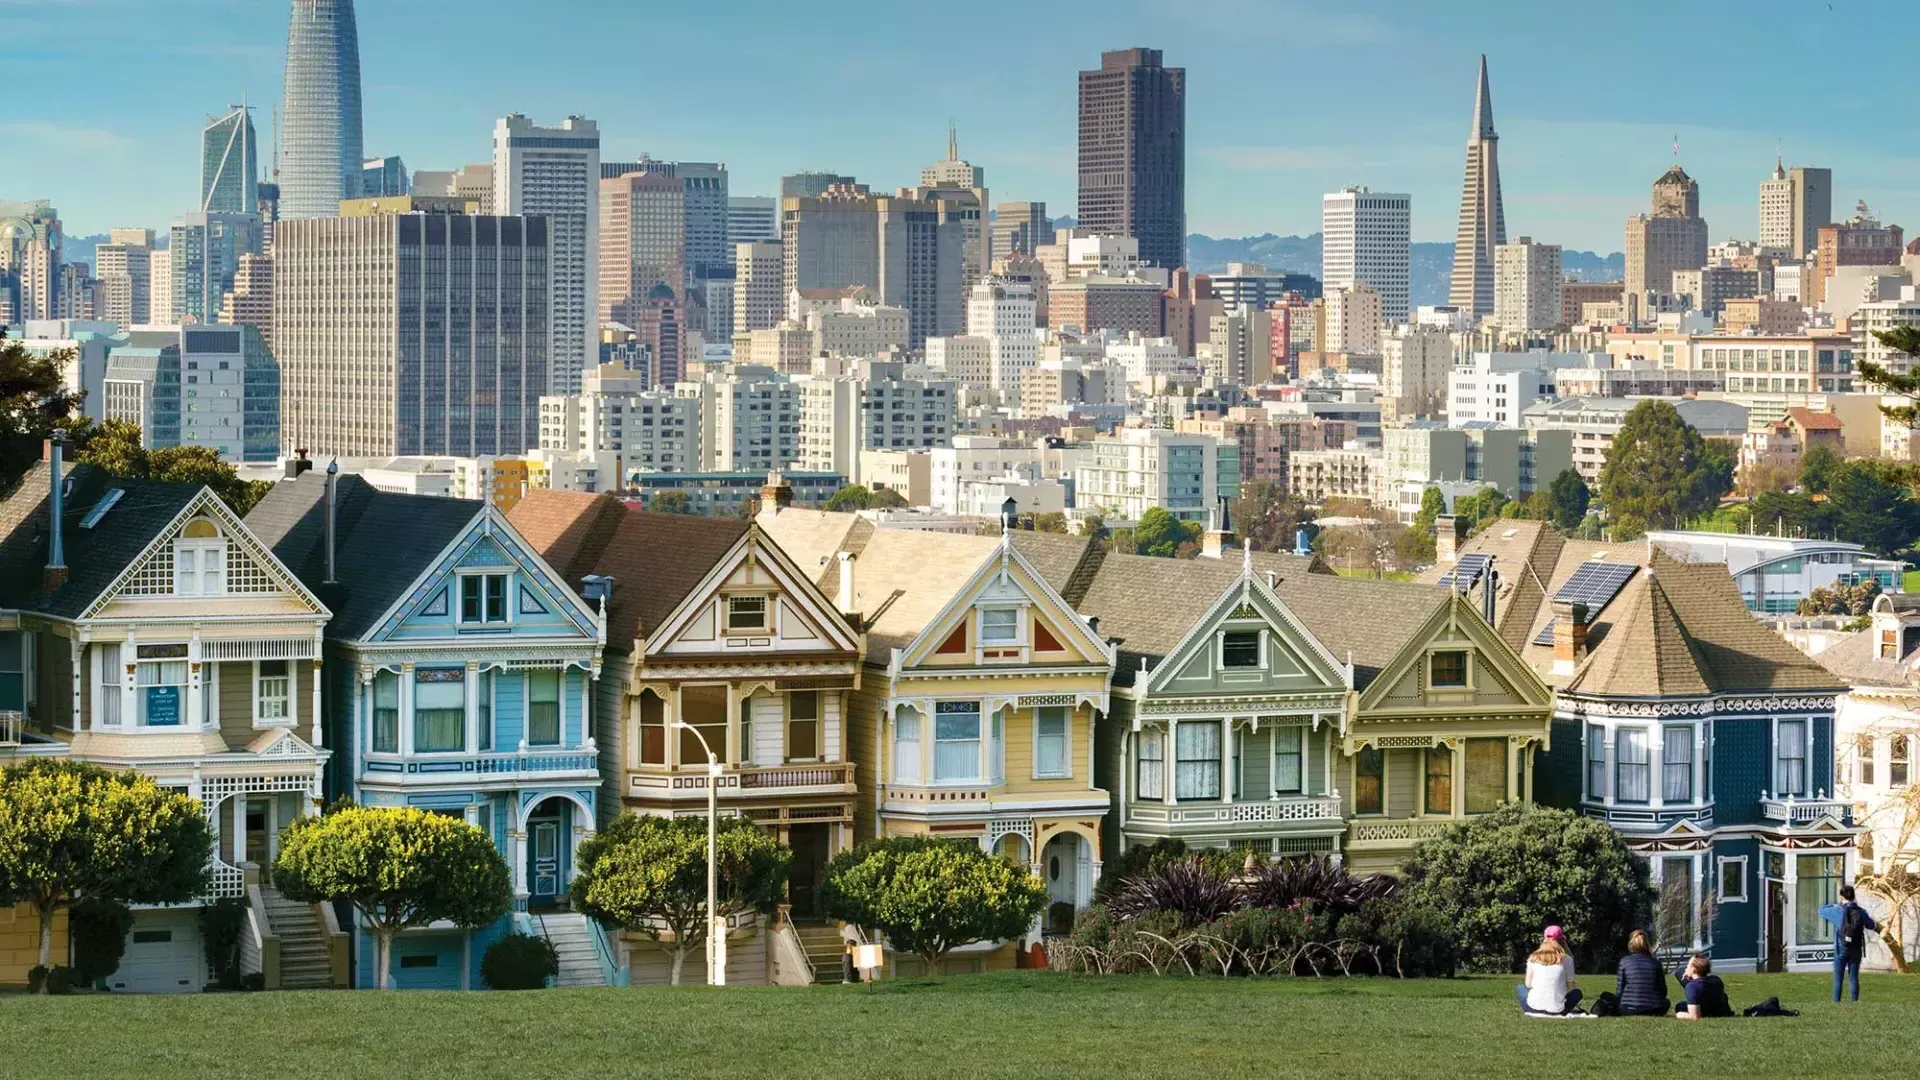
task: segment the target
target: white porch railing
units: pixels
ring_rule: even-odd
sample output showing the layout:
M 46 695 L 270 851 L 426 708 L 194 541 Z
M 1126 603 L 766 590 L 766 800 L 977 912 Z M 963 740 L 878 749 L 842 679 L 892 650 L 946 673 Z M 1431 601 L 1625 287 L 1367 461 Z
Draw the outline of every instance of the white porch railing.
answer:
M 15 711 L 0 712 L 0 746 L 15 747 L 20 746 L 24 732 L 25 720 L 22 713 Z
M 1351 840 L 1352 844 L 1417 842 L 1437 837 L 1458 821 L 1405 819 L 1397 821 L 1359 822 L 1352 825 Z
M 1762 815 L 1769 820 L 1786 823 L 1790 827 L 1807 826 L 1829 817 L 1837 821 L 1844 821 L 1850 806 L 1843 801 L 1825 798 L 1825 792 L 1820 792 L 1818 798 L 1806 799 L 1789 796 L 1782 798 L 1761 798 Z
M 1332 796 L 1308 796 L 1295 798 L 1242 802 L 1228 804 L 1176 805 L 1137 803 L 1128 808 L 1128 818 L 1135 822 L 1176 825 L 1263 823 L 1337 823 L 1342 819 L 1340 798 Z

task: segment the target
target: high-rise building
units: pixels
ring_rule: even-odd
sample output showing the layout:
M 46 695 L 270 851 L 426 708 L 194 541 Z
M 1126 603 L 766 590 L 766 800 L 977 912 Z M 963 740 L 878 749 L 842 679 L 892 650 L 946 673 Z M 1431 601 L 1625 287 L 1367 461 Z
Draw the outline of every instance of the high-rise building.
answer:
M 0 321 L 12 326 L 28 319 L 54 319 L 59 309 L 59 270 L 65 234 L 57 211 L 46 201 L 26 202 L 0 201 Z
M 1563 259 L 1561 245 L 1534 243 L 1530 237 L 1523 236 L 1513 243 L 1500 245 L 1495 250 L 1495 293 L 1494 320 L 1500 327 L 1510 330 L 1544 330 L 1559 325 L 1562 316 L 1561 289 L 1563 281 Z
M 692 280 L 703 284 L 716 269 L 728 265 L 731 253 L 728 243 L 730 204 L 728 172 L 724 164 L 709 162 L 677 162 L 674 174 L 682 183 L 685 218 L 685 260 Z
M 149 322 L 171 324 L 177 321 L 173 312 L 173 251 L 163 248 L 151 251 L 148 258 L 150 286 Z
M 842 371 L 796 379 L 799 419 L 795 458 L 800 471 L 840 473 L 856 484 L 864 479 L 860 474 L 862 449 L 925 450 L 950 445 L 953 432 L 955 386 L 950 380 L 909 377 L 902 363 L 861 360 L 848 365 Z
M 656 285 L 664 283 L 678 296 L 685 292 L 688 281 L 685 194 L 681 181 L 669 175 L 636 172 L 600 181 L 597 326 L 613 318 L 612 311 L 632 299 L 646 297 Z
M 1634 318 L 1643 319 L 1652 311 L 1648 296 L 1673 296 L 1673 271 L 1699 268 L 1706 264 L 1709 244 L 1708 224 L 1699 215 L 1699 193 L 1698 184 L 1676 163 L 1652 185 L 1651 213 L 1629 218 L 1625 232 L 1625 300 Z
M 540 127 L 519 113 L 498 120 L 494 134 L 494 210 L 503 216 L 546 216 L 550 222 L 552 297 L 549 385 L 538 392 L 569 393 L 577 391 L 581 373 L 598 351 L 598 222 L 600 199 L 600 140 L 595 122 L 580 116 L 568 117 L 559 127 Z
M 407 196 L 411 193 L 411 182 L 404 162 L 398 155 L 367 159 L 363 162 L 362 173 L 361 196 L 366 198 Z
M 1468 143 L 1465 174 L 1453 261 L 1450 302 L 1476 318 L 1491 314 L 1494 306 L 1494 249 L 1507 242 L 1498 161 L 1498 138 L 1494 125 L 1486 59 L 1483 54 L 1480 58 L 1472 132 Z
M 225 293 L 232 288 L 242 255 L 259 254 L 264 250 L 263 226 L 257 214 L 192 213 L 174 221 L 170 226 L 169 252 L 171 273 L 168 321 L 183 323 L 210 323 L 216 320 Z
M 150 229 L 111 229 L 108 242 L 95 248 L 95 277 L 99 284 L 101 303 L 95 317 L 125 327 L 153 322 L 151 315 L 152 291 L 151 262 L 154 251 L 154 234 Z
M 779 242 L 779 200 L 771 196 L 730 196 L 728 200 L 727 237 L 729 255 L 737 254 L 739 244 L 767 241 Z
M 990 195 L 985 183 L 984 169 L 959 158 L 957 142 L 957 130 L 949 123 L 947 159 L 922 169 L 920 186 L 917 193 L 922 197 L 932 197 L 959 203 L 964 238 L 964 286 L 969 289 L 988 272 L 994 252 L 992 234 L 988 231 L 987 222 Z
M 1078 228 L 1097 234 L 1115 234 L 1138 238 L 1143 261 L 1169 270 L 1185 266 L 1185 69 L 1163 67 L 1161 50 L 1138 48 L 1102 53 L 1100 68 L 1079 72 L 1078 171 Z
M 90 264 L 82 262 L 71 262 L 60 265 L 56 310 L 61 320 L 92 320 L 98 305 L 97 283 L 93 278 Z
M 857 188 L 836 188 L 820 198 L 784 198 L 782 208 L 783 295 L 793 298 L 796 290 L 871 287 L 879 304 L 904 307 L 910 312 L 910 347 L 920 348 L 927 337 L 957 333 L 964 318 L 964 204 L 928 195 L 924 189 L 903 189 L 897 196 L 876 196 Z
M 1031 255 L 1039 245 L 1052 242 L 1053 237 L 1044 202 L 1004 202 L 996 205 L 991 226 L 991 251 L 996 259 L 1015 253 Z
M 519 453 L 538 446 L 538 399 L 549 385 L 549 224 L 547 216 L 501 217 L 415 211 L 411 198 L 347 203 L 340 218 L 280 222 L 275 231 L 273 349 L 281 365 L 284 445 L 310 448 L 315 453 L 365 457 L 428 454 L 470 456 Z
M 273 260 L 267 255 L 245 254 L 240 257 L 231 289 L 223 296 L 218 322 L 228 325 L 249 326 L 259 332 L 266 347 L 272 349 L 273 293 Z
M 1816 246 L 1818 229 L 1832 223 L 1832 192 L 1831 169 L 1796 167 L 1788 171 L 1777 157 L 1775 171 L 1760 184 L 1760 222 L 1759 243 L 1764 247 L 1785 248 L 1793 259 L 1804 258 Z
M 1899 225 L 1884 225 L 1871 215 L 1865 202 L 1859 201 L 1854 218 L 1844 223 L 1824 225 L 1818 228 L 1815 246 L 1814 271 L 1808 302 L 1817 306 L 1827 299 L 1831 280 L 1837 268 L 1848 266 L 1897 266 L 1902 262 L 1904 233 Z
M 168 325 L 131 330 L 126 343 L 111 349 L 103 381 L 101 420 L 122 420 L 140 427 L 142 447 L 149 449 L 182 446 L 209 448 L 229 462 L 272 463 L 280 452 L 280 390 L 278 365 L 257 332 L 246 327 Z
M 780 199 L 797 198 L 816 198 L 826 194 L 828 190 L 837 187 L 849 187 L 858 185 L 856 178 L 849 175 L 845 176 L 829 172 L 810 171 L 782 176 L 780 183 Z
M 1363 281 L 1380 294 L 1384 320 L 1392 325 L 1406 321 L 1409 313 L 1410 250 L 1410 195 L 1372 192 L 1367 187 L 1350 187 L 1323 195 L 1322 285 L 1328 291 Z
M 988 374 L 990 385 L 1010 401 L 1019 401 L 1023 376 L 1037 364 L 1040 336 L 1035 327 L 1035 300 L 1030 286 L 989 279 L 974 285 L 968 296 L 966 336 L 984 338 L 988 343 Z
M 210 117 L 202 135 L 201 212 L 247 214 L 257 213 L 259 201 L 258 182 L 260 167 L 255 130 L 248 107 L 240 104 L 222 116 Z
M 742 242 L 736 249 L 735 264 L 734 334 L 775 328 L 785 312 L 786 298 L 782 283 L 784 268 L 781 245 L 777 242 Z
M 1793 185 L 1781 162 L 1777 157 L 1776 166 L 1771 175 L 1759 184 L 1759 220 L 1758 243 L 1764 247 L 1787 249 L 1795 258 L 1804 253 L 1792 250 L 1793 224 Z
M 1381 331 L 1383 319 L 1383 297 L 1364 281 L 1337 289 L 1329 288 L 1323 294 L 1326 318 L 1326 335 L 1322 352 L 1378 355 L 1381 350 Z
M 292 0 L 285 70 L 278 177 L 281 219 L 298 219 L 336 216 L 341 200 L 358 197 L 364 158 L 362 143 L 361 75 L 353 0 Z

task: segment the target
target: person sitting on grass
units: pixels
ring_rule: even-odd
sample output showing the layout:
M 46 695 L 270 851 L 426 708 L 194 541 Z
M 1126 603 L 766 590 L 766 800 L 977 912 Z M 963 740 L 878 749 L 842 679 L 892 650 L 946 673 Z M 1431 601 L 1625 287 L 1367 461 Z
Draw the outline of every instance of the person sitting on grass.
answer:
M 1523 984 L 1515 989 L 1523 1011 L 1530 1013 L 1562 1015 L 1572 1012 L 1582 999 L 1583 991 L 1574 987 L 1575 978 L 1574 963 L 1564 944 L 1564 932 L 1559 925 L 1548 927 L 1539 946 L 1527 959 Z
M 1621 1015 L 1630 1016 L 1665 1016 L 1671 1008 L 1666 989 L 1666 974 L 1653 955 L 1648 934 L 1643 930 L 1635 929 L 1630 936 L 1627 955 L 1619 962 L 1616 991 Z
M 1705 953 L 1694 953 L 1680 979 L 1686 1000 L 1676 1006 L 1675 1017 L 1684 1020 L 1698 1020 L 1708 1018 L 1729 1018 L 1734 1016 L 1722 980 L 1711 973 L 1711 960 Z

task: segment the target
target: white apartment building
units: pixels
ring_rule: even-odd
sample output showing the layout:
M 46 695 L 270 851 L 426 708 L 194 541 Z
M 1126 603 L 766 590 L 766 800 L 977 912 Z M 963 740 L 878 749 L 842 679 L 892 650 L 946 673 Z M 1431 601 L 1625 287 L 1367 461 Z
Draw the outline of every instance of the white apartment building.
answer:
M 702 458 L 702 409 L 699 395 L 687 396 L 668 389 L 651 389 L 645 374 L 606 364 L 585 374 L 579 395 L 547 395 L 540 398 L 540 450 L 557 454 L 615 454 L 620 462 L 616 475 L 631 471 L 698 472 Z
M 1044 478 L 1043 453 L 1037 444 L 1014 439 L 975 435 L 955 435 L 950 441 L 950 445 L 930 450 L 930 504 L 934 509 L 949 514 L 959 515 L 963 489 L 968 484 L 1000 477 L 1015 476 L 1031 481 Z
M 1506 426 L 1520 426 L 1525 411 L 1538 401 L 1552 399 L 1556 395 L 1555 374 L 1559 369 L 1589 365 L 1608 366 L 1606 354 L 1563 353 L 1540 350 L 1524 352 L 1476 352 L 1464 363 L 1455 365 L 1448 377 L 1448 423 L 1455 428 L 1480 421 Z
M 1522 236 L 1515 242 L 1496 246 L 1494 255 L 1495 322 L 1505 330 L 1545 330 L 1560 325 L 1562 312 L 1563 259 L 1561 245 L 1535 243 L 1530 237 Z
M 1323 352 L 1377 355 L 1381 352 L 1381 332 L 1384 315 L 1384 296 L 1366 282 L 1362 281 L 1328 289 L 1324 294 L 1326 321 L 1326 340 L 1322 348 Z
M 600 138 L 594 121 L 572 115 L 557 127 L 540 127 L 521 114 L 512 114 L 497 121 L 494 134 L 494 213 L 505 215 L 542 215 L 549 218 L 552 346 L 549 359 L 549 391 L 560 395 L 578 391 L 583 373 L 598 354 L 598 265 L 600 166 Z
M 861 484 L 862 450 L 930 450 L 948 445 L 953 437 L 955 386 L 950 380 L 913 377 L 901 363 L 861 361 L 850 374 L 817 374 L 795 380 L 799 409 L 798 470 L 804 472 L 837 473 Z
M 987 338 L 988 344 L 988 384 L 1008 399 L 1018 399 L 1021 379 L 1037 362 L 1039 335 L 1035 327 L 1036 303 L 1031 285 L 995 279 L 978 282 L 969 293 L 967 308 L 967 336 Z
M 1132 331 L 1123 337 L 1110 340 L 1105 347 L 1106 358 L 1122 367 L 1130 384 L 1140 387 L 1148 386 L 1153 380 L 1190 371 L 1193 366 L 1170 337 L 1149 338 Z
M 1138 239 L 1132 237 L 1106 234 L 1094 235 L 1067 230 L 1065 275 L 1069 277 L 1098 276 L 1128 278 L 1136 275 L 1141 267 Z
M 789 307 L 799 312 L 799 320 L 813 335 L 814 356 L 839 356 L 873 359 L 888 351 L 905 351 L 909 342 L 909 313 L 905 307 L 868 304 L 855 297 L 841 297 L 835 300 L 818 300 L 799 296 L 797 289 Z
M 946 337 L 929 337 L 925 344 L 926 365 L 959 385 L 967 387 L 986 387 L 992 383 L 992 342 L 984 336 L 961 335 Z
M 701 381 L 676 384 L 675 394 L 696 398 L 700 402 L 702 439 L 701 472 L 766 472 L 788 469 L 798 456 L 800 420 L 798 387 L 789 377 L 757 365 L 735 365 L 727 371 L 712 373 Z
M 1067 487 L 1059 479 L 1045 478 L 1036 479 L 1013 475 L 962 482 L 957 514 L 968 517 L 997 518 L 1003 511 L 1007 500 L 1013 500 L 1018 514 L 1065 513 Z
M 735 334 L 774 328 L 785 315 L 785 298 L 783 294 L 783 259 L 781 244 L 776 240 L 746 242 L 735 245 L 734 314 Z
M 1381 318 L 1391 325 L 1407 321 L 1409 311 L 1410 265 L 1410 195 L 1373 192 L 1363 187 L 1351 187 L 1322 196 L 1322 280 L 1325 293 L 1364 282 L 1381 296 Z M 1331 349 L 1327 351 L 1365 351 Z
M 1175 433 L 1167 430 L 1130 427 L 1093 440 L 1076 470 L 1076 506 L 1104 513 L 1109 523 L 1136 522 L 1150 509 L 1161 506 L 1182 521 L 1208 522 L 1222 498 L 1237 495 L 1240 473 L 1239 444 L 1204 435 Z
M 1899 298 L 1862 304 L 1856 310 L 1852 321 L 1856 359 L 1880 365 L 1902 373 L 1908 372 L 1914 363 L 1915 356 L 1889 349 L 1879 341 L 1876 332 L 1903 327 L 1920 325 L 1920 287 L 1908 285 L 1901 287 Z
M 1421 416 L 1437 416 L 1444 410 L 1449 376 L 1453 366 L 1455 348 L 1453 334 L 1445 330 L 1411 324 L 1401 324 L 1381 341 L 1382 367 L 1379 399 L 1383 422 L 1395 423 Z

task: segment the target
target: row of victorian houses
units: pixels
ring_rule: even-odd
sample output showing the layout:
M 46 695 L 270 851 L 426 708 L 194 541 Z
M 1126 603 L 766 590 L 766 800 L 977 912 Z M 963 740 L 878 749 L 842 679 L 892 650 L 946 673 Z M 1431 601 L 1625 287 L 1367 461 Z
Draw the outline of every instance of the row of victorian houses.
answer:
M 1016 965 L 1041 934 L 1069 926 L 1113 853 L 1162 838 L 1273 856 L 1328 852 L 1364 869 L 1389 869 L 1446 826 L 1517 799 L 1570 807 L 1607 820 L 1649 859 L 1670 925 L 1732 969 L 1819 964 L 1831 943 L 1815 912 L 1855 870 L 1857 830 L 1835 791 L 1835 701 L 1848 685 L 1751 619 L 1724 568 L 1566 540 L 1534 522 L 1490 531 L 1416 584 L 1341 579 L 1304 556 L 1238 551 L 1184 562 L 1108 553 L 1080 538 L 1016 531 L 980 536 L 876 528 L 866 517 L 796 509 L 772 479 L 751 522 L 643 513 L 612 497 L 535 491 L 506 515 L 483 503 L 391 493 L 298 465 L 241 522 L 206 489 L 123 479 L 47 461 L 0 504 L 0 759 L 57 754 L 144 771 L 199 798 L 218 838 L 210 897 L 245 897 L 244 960 L 273 986 L 372 986 L 368 942 L 330 906 L 290 904 L 265 880 L 281 826 L 335 798 L 455 814 L 491 835 L 513 873 L 515 911 L 479 932 L 441 925 L 402 935 L 391 972 L 400 987 L 473 987 L 487 944 L 515 928 L 554 940 L 568 985 L 664 979 L 659 949 L 565 910 L 578 845 L 619 812 L 705 815 L 710 781 L 721 807 L 773 830 L 795 853 L 789 899 L 774 917 L 738 919 L 727 944 L 730 982 L 837 978 L 841 938 L 814 906 L 826 860 L 867 837 L 907 834 L 963 837 L 1034 867 L 1052 901 L 1033 937 L 961 950 L 954 971 Z M 115 988 L 186 992 L 205 983 L 196 905 L 139 910 Z M 30 916 L 0 914 L 0 981 L 19 981 Z

